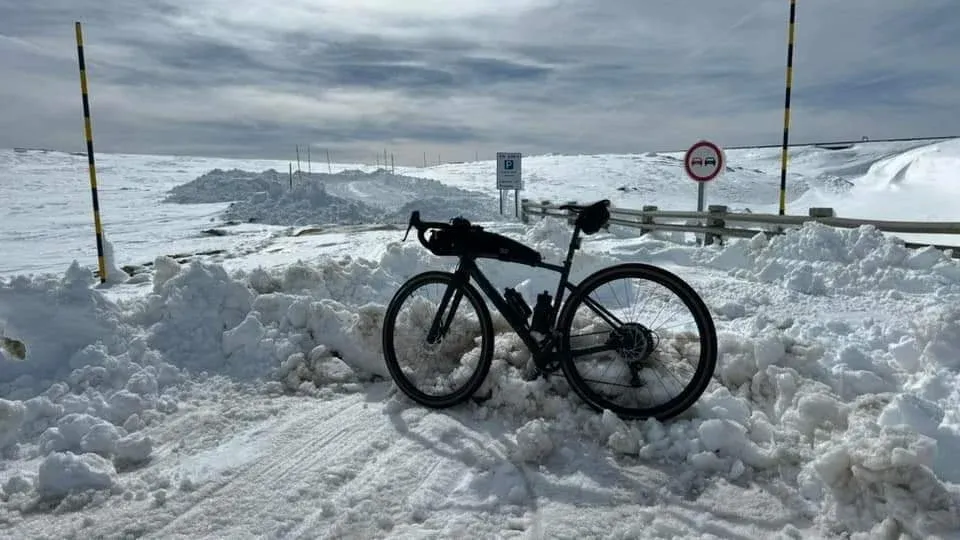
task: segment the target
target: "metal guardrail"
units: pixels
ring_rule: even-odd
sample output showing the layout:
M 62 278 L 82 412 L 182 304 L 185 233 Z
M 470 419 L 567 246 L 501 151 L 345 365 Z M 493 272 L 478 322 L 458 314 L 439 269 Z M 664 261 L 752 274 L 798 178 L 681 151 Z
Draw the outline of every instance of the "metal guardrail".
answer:
M 688 232 L 703 235 L 703 244 L 723 243 L 725 237 L 751 238 L 760 232 L 769 236 L 783 234 L 786 228 L 795 228 L 813 220 L 831 227 L 855 228 L 869 224 L 882 232 L 891 233 L 960 235 L 960 222 L 922 222 L 879 220 L 836 217 L 833 209 L 828 207 L 810 208 L 808 216 L 728 212 L 728 207 L 724 205 L 710 205 L 707 212 L 660 210 L 657 206 L 645 205 L 641 210 L 611 207 L 610 224 L 639 229 L 641 235 L 651 231 Z M 557 217 L 572 221 L 571 213 L 560 209 L 561 204 L 578 205 L 576 201 L 557 203 L 546 200 L 537 202 L 522 198 L 520 208 L 520 220 L 527 224 L 531 217 Z M 952 251 L 951 256 L 960 259 L 960 246 L 912 242 L 903 242 L 907 248 L 920 248 L 931 246 L 937 249 Z M 735 222 L 739 227 L 729 226 Z

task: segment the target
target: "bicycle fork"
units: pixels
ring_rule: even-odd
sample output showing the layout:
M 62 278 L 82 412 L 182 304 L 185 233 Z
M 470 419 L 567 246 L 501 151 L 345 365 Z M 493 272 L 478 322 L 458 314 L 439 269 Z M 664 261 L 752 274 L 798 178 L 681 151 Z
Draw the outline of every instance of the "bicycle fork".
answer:
M 427 342 L 432 345 L 438 344 L 446 334 L 451 324 L 459 304 L 463 297 L 462 289 L 460 286 L 459 275 L 455 280 L 448 286 L 442 298 L 427 334 Z M 449 314 L 444 317 L 448 303 L 450 307 Z

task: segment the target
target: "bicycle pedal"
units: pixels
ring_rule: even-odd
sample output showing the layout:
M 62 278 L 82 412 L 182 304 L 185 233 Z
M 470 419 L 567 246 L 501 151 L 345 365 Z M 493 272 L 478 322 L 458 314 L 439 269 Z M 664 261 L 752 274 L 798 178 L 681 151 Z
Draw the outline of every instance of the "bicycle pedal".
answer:
M 482 394 L 476 394 L 472 395 L 470 399 L 477 404 L 481 404 L 485 402 L 490 400 L 493 396 L 493 390 L 489 390 Z

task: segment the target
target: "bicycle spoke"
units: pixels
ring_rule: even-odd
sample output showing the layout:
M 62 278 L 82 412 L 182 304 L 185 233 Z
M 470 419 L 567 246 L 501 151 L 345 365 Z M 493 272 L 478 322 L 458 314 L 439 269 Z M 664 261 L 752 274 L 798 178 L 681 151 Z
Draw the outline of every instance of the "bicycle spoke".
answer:
M 593 299 L 588 296 L 584 298 L 584 302 L 594 309 L 603 320 L 612 326 L 615 327 L 619 326 L 623 324 L 614 314 L 598 303 Z
M 457 284 L 450 273 L 427 272 L 425 276 L 413 278 L 398 291 L 387 310 L 384 323 L 384 355 L 392 376 L 402 391 L 416 401 L 432 407 L 447 407 L 467 399 L 482 384 L 492 360 L 492 348 L 493 336 L 492 323 L 479 295 L 466 284 Z M 440 286 L 443 293 L 431 295 L 429 289 Z
M 694 313 L 684 297 L 677 296 L 675 279 L 667 284 L 649 278 L 651 274 L 658 276 L 661 270 L 642 269 L 633 273 L 631 265 L 623 265 L 628 269 L 616 272 L 581 287 L 564 322 L 569 337 L 565 341 L 565 371 L 579 394 L 596 407 L 614 409 L 621 413 L 640 417 L 649 414 L 676 414 L 688 396 L 702 392 L 704 377 L 698 374 L 713 370 L 716 345 L 706 346 L 715 341 L 715 334 L 701 331 L 703 308 Z

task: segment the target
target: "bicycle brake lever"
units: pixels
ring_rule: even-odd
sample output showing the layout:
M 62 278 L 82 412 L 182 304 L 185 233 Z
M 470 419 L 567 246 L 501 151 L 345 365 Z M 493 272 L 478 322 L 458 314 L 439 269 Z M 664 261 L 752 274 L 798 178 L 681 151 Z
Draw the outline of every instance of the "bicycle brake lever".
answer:
M 406 241 L 407 238 L 411 229 L 414 227 L 415 223 L 419 223 L 419 211 L 413 211 L 409 222 L 408 227 L 402 241 Z

